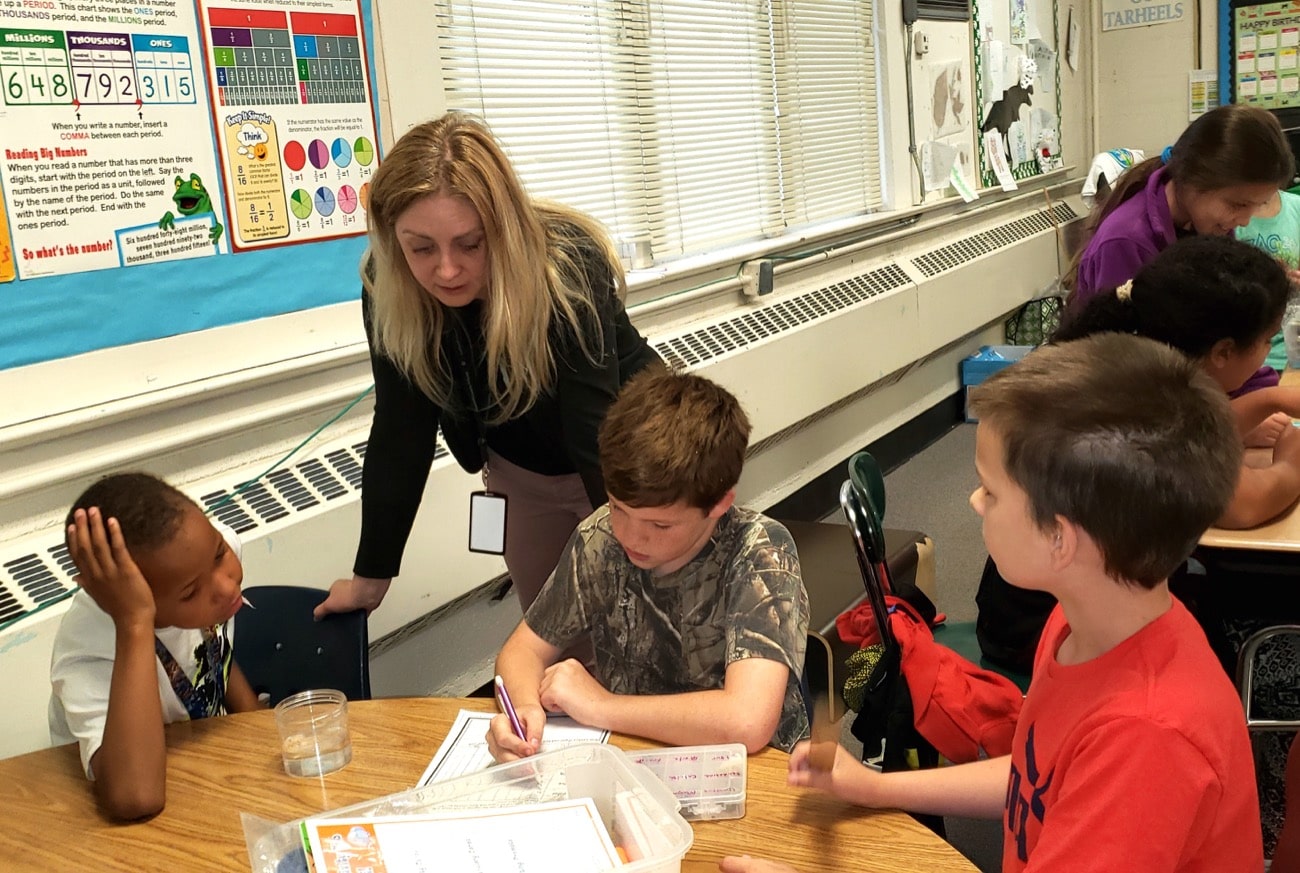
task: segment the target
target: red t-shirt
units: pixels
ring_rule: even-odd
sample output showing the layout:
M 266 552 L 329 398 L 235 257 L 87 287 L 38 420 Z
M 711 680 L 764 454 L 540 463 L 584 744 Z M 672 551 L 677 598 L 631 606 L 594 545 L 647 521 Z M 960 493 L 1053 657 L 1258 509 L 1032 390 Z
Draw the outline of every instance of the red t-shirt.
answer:
M 1059 604 L 1049 617 L 1038 647 L 1032 682 L 1016 728 L 1004 820 L 1003 871 L 1125 871 L 1197 873 L 1259 873 L 1263 868 L 1262 836 L 1251 749 L 1240 700 L 1193 617 L 1177 599 L 1170 610 L 1112 650 L 1086 663 L 1063 667 L 1055 655 L 1070 631 Z

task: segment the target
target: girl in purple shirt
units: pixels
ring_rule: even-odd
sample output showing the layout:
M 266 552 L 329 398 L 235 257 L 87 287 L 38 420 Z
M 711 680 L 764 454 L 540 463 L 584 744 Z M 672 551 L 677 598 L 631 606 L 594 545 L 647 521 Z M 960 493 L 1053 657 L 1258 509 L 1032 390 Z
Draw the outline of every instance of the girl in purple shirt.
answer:
M 1278 188 L 1289 186 L 1296 166 L 1277 118 L 1263 109 L 1236 104 L 1217 107 L 1190 124 L 1170 149 L 1129 169 L 1084 223 L 1086 244 L 1065 276 L 1072 309 L 1104 290 L 1133 278 L 1141 266 L 1182 235 L 1232 235 L 1236 228 L 1247 225 L 1256 211 L 1268 202 Z
M 1290 186 L 1296 165 L 1277 118 L 1267 110 L 1231 103 L 1212 110 L 1191 123 L 1170 149 L 1129 169 L 1087 219 L 1084 230 L 1085 245 L 1067 271 L 1062 284 L 1069 290 L 1068 305 L 1073 311 L 1105 289 L 1113 288 L 1134 277 L 1138 269 L 1181 236 L 1200 235 L 1231 236 L 1271 200 L 1277 189 Z M 1270 367 L 1261 367 L 1232 397 L 1278 384 L 1279 375 Z M 1252 445 L 1270 444 L 1284 423 L 1271 422 L 1247 441 Z

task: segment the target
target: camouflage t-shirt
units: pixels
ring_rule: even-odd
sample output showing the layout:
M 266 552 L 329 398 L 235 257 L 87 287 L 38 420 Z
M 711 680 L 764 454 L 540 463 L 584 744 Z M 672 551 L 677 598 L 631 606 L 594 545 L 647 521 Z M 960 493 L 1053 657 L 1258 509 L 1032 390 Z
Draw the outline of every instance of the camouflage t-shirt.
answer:
M 753 511 L 733 507 L 720 518 L 711 538 L 698 555 L 676 572 L 658 577 L 633 565 L 612 533 L 607 505 L 580 523 L 554 571 L 525 616 L 528 626 L 541 638 L 562 650 L 588 632 L 594 647 L 596 679 L 615 694 L 669 694 L 722 688 L 729 663 L 754 656 L 782 662 L 790 671 L 777 730 L 770 743 L 786 751 L 809 732 L 800 689 L 808 622 L 808 604 L 794 542 L 784 526 Z

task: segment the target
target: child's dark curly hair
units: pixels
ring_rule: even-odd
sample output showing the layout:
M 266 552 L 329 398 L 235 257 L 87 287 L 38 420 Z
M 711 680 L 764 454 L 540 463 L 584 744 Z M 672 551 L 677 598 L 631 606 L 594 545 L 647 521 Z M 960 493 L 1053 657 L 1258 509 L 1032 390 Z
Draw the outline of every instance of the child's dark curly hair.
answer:
M 107 475 L 95 482 L 78 497 L 69 511 L 64 527 L 72 525 L 75 510 L 98 507 L 104 520 L 116 517 L 128 549 L 154 550 L 170 542 L 178 530 L 182 516 L 188 508 L 198 506 L 189 497 L 155 476 L 140 471 Z

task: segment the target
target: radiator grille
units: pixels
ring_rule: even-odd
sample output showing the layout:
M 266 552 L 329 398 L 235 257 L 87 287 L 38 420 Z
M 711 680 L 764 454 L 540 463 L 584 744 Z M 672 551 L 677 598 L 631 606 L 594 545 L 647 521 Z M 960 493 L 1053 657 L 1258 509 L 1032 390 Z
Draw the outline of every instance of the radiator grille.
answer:
M 910 284 L 907 274 L 896 264 L 891 263 L 829 286 L 808 292 L 656 344 L 655 348 L 667 363 L 675 369 L 688 369 L 764 340 L 775 335 L 829 316 L 870 298 Z
M 232 497 L 239 483 L 200 495 L 197 501 L 209 514 L 241 534 L 361 489 L 361 473 L 366 447 L 364 440 L 349 447 L 329 451 L 322 458 L 308 458 L 268 474 L 265 478 Z M 72 580 L 75 569 L 60 536 L 57 543 L 47 548 L 22 554 L 0 565 L 0 624 L 19 618 L 64 595 L 74 587 Z M 435 460 L 449 454 L 440 439 L 435 454 Z
M 1043 210 L 1025 217 L 954 241 L 910 260 L 927 279 L 958 268 L 976 258 L 1005 248 L 1034 235 L 1061 225 L 1078 217 L 1072 208 L 1066 202 L 1058 202 L 1048 210 Z

